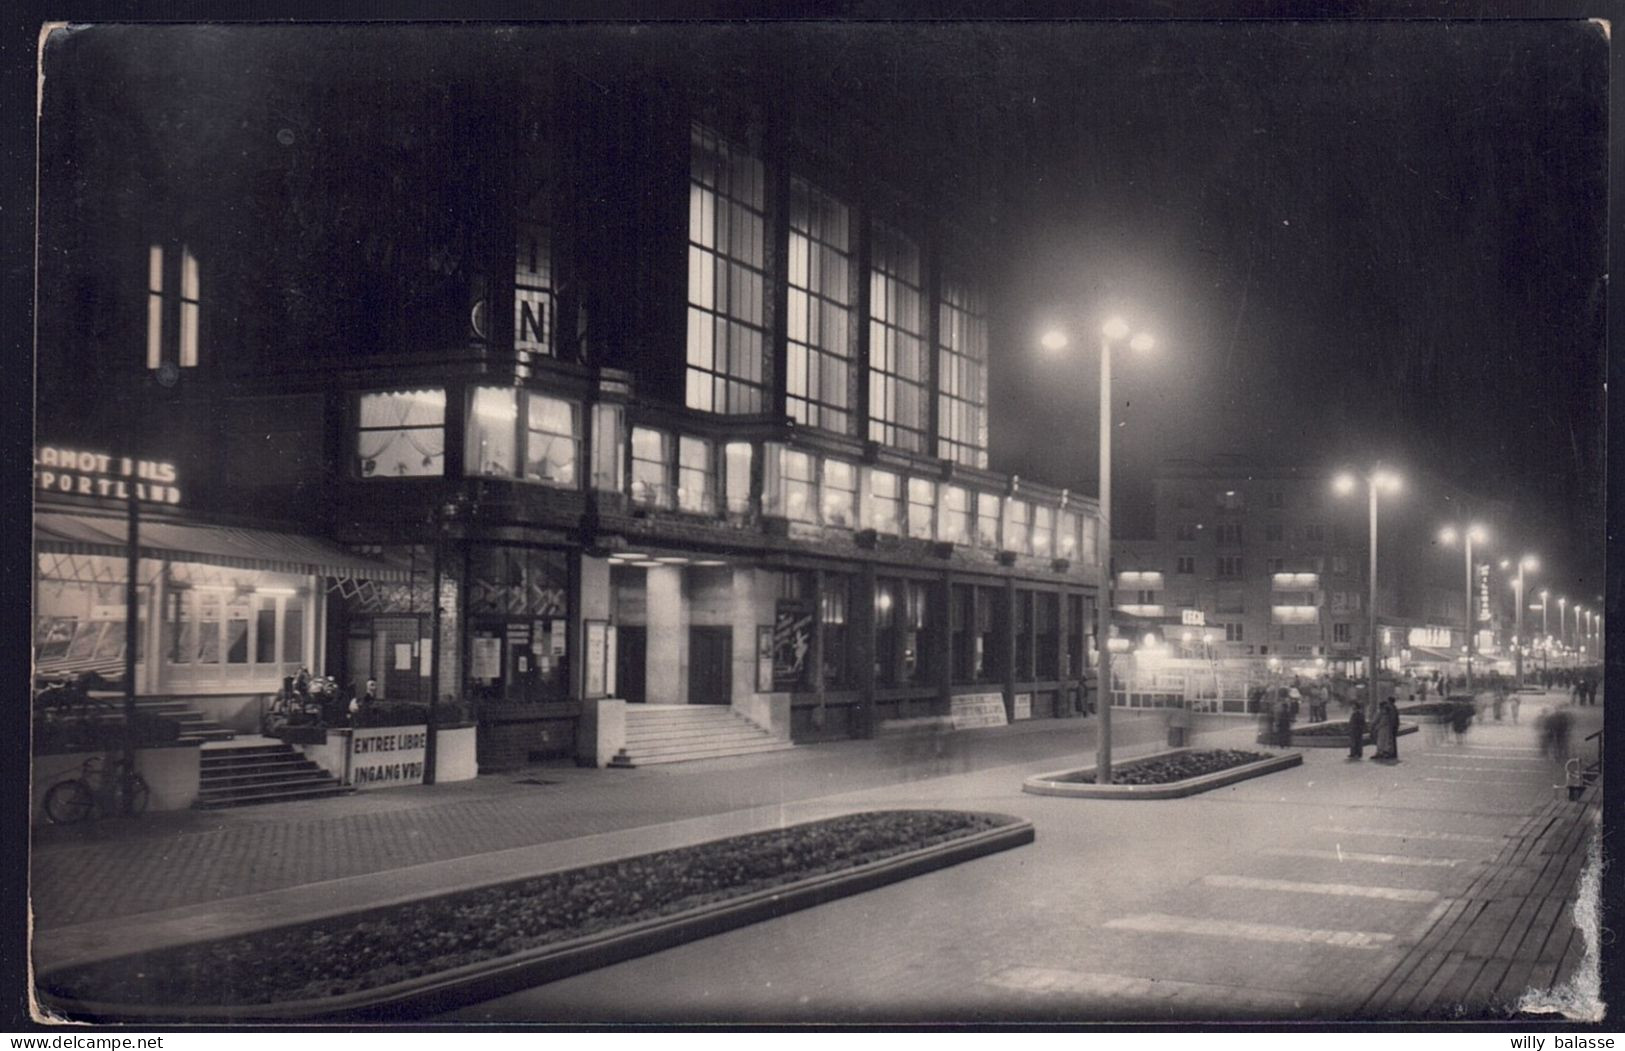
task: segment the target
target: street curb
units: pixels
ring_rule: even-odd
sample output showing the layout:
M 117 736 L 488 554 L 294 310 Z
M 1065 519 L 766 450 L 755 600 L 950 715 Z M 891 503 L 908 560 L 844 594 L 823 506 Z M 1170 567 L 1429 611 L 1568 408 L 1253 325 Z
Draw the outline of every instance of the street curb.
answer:
M 54 968 L 36 978 L 36 993 L 41 1003 L 64 1018 L 81 1021 L 167 1022 L 211 1025 L 247 1022 L 399 1021 L 404 1016 L 425 1016 L 588 971 L 890 884 L 1035 841 L 1032 822 L 1016 818 L 1010 824 L 873 862 L 838 873 L 830 873 L 664 916 L 507 956 L 334 997 L 230 1007 L 202 1006 L 179 1009 L 153 1004 L 106 1003 L 55 996 L 47 988 L 51 974 L 78 964 Z M 422 902 L 481 888 L 469 887 L 423 897 Z M 288 930 L 313 925 L 308 920 L 268 930 Z M 504 880 L 493 887 L 522 881 Z
M 1348 736 L 1313 736 L 1294 733 L 1291 744 L 1295 748 L 1349 748 Z M 1415 723 L 1401 723 L 1396 732 L 1396 737 L 1418 732 L 1419 726 Z M 1367 731 L 1365 743 L 1366 746 L 1374 745 L 1374 737 Z
M 1094 772 L 1095 767 L 1056 771 L 1032 776 L 1023 781 L 1022 791 L 1029 794 L 1074 798 L 1160 800 L 1185 797 L 1299 765 L 1304 761 L 1301 752 L 1273 755 L 1267 759 L 1234 767 L 1178 782 L 1158 785 L 1099 785 L 1059 779 Z M 1136 761 L 1180 754 L 1194 749 L 1179 748 L 1137 757 Z

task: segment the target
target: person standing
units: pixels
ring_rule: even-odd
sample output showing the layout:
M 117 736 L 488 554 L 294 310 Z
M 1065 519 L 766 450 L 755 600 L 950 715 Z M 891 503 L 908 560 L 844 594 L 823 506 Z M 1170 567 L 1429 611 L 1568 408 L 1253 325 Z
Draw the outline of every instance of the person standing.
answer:
M 1392 697 L 1384 699 L 1380 704 L 1373 723 L 1373 734 L 1375 747 L 1374 758 L 1383 761 L 1397 761 L 1397 749 L 1395 741 L 1398 720 L 1397 711 Z
M 1290 697 L 1282 697 L 1279 702 L 1276 711 L 1276 746 L 1283 748 L 1291 747 L 1292 728 L 1294 715 L 1293 702 Z
M 1356 705 L 1349 714 L 1348 722 L 1349 734 L 1349 751 L 1348 758 L 1352 760 L 1359 760 L 1363 758 L 1364 739 L 1366 730 L 1366 724 L 1363 709 Z
M 1513 724 L 1518 724 L 1519 720 L 1519 714 L 1521 703 L 1521 698 L 1517 692 L 1513 692 L 1510 696 L 1510 708 L 1511 720 Z

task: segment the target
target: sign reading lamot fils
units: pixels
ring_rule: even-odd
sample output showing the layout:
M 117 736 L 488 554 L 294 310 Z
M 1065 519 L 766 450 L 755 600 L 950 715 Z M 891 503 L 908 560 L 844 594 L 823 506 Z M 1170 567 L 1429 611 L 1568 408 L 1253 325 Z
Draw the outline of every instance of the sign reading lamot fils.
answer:
M 426 728 L 421 726 L 356 729 L 351 738 L 350 783 L 360 789 L 366 789 L 423 783 L 425 766 Z
M 35 458 L 36 489 L 43 493 L 60 493 L 128 500 L 133 493 L 136 500 L 165 504 L 179 504 L 181 493 L 176 485 L 177 473 L 174 463 L 133 458 L 56 446 L 36 448 Z

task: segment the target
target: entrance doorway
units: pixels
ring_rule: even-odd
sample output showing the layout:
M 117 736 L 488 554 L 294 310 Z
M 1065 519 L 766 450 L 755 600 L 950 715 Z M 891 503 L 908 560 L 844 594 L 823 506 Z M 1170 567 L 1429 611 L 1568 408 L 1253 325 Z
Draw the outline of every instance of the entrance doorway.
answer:
M 620 625 L 616 631 L 616 685 L 619 698 L 631 703 L 644 703 L 646 699 L 646 627 L 641 625 Z
M 692 626 L 690 630 L 689 663 L 689 704 L 731 704 L 731 650 L 732 628 L 725 626 Z

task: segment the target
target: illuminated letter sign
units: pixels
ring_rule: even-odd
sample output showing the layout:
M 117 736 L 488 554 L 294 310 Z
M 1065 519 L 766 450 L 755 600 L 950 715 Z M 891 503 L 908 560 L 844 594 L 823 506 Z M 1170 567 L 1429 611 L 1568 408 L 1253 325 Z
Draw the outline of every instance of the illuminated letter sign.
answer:
M 1488 623 L 1492 620 L 1490 601 L 1489 566 L 1486 562 L 1477 566 L 1478 578 L 1479 607 L 1477 621 Z
M 40 493 L 57 493 L 125 500 L 133 496 L 140 501 L 163 504 L 179 504 L 181 491 L 173 484 L 177 479 L 176 469 L 172 462 L 141 460 L 57 446 L 36 449 L 35 462 L 36 488 Z

